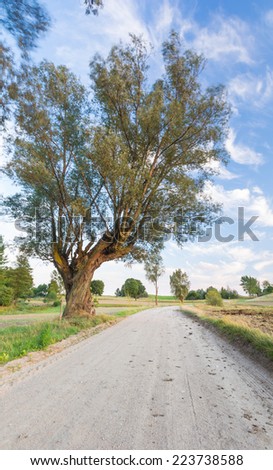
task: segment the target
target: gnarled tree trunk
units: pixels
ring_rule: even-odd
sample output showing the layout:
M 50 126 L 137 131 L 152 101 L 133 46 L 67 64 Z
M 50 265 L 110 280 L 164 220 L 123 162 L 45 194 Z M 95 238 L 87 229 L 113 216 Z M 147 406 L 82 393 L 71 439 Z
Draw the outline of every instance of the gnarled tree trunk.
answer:
M 83 269 L 83 270 L 79 272 L 73 277 L 68 286 L 66 286 L 66 305 L 64 310 L 63 317 L 67 318 L 83 316 L 86 317 L 95 315 L 96 312 L 90 288 L 90 284 L 93 276 L 94 271 L 91 271 Z

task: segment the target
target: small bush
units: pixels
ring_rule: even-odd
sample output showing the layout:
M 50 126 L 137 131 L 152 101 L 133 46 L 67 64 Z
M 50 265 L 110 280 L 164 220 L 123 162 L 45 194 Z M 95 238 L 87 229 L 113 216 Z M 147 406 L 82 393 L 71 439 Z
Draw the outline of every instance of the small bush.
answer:
M 215 306 L 219 306 L 219 307 L 223 306 L 223 300 L 219 292 L 215 290 L 209 290 L 206 295 L 206 302 L 208 305 Z
M 55 300 L 53 303 L 53 307 L 57 307 L 61 305 L 61 301 L 59 300 Z
M 10 287 L 8 287 L 3 285 L 1 286 L 0 287 L 0 305 L 3 306 L 10 306 L 12 303 L 14 299 L 14 290 Z

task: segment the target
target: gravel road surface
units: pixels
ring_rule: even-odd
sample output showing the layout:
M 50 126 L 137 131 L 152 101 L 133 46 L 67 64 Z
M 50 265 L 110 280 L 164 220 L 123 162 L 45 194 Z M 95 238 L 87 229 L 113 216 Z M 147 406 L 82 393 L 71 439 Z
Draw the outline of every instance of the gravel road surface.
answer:
M 141 312 L 130 317 L 112 327 L 36 364 L 31 365 L 12 375 L 12 379 L 4 379 L 0 393 L 1 424 L 0 429 L 0 449 L 215 449 L 273 449 L 273 385 L 272 374 L 256 364 L 218 336 L 201 325 L 199 321 L 182 314 L 177 307 L 164 307 Z

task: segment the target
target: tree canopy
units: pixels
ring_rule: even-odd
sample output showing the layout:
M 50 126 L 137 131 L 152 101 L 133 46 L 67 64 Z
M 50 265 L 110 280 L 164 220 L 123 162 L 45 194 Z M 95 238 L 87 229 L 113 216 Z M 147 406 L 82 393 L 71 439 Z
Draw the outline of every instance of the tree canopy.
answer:
M 158 283 L 159 277 L 163 274 L 165 270 L 164 268 L 162 256 L 161 256 L 159 251 L 157 250 L 152 250 L 147 257 L 144 262 L 144 265 L 146 277 L 149 281 L 153 283 L 155 287 L 155 302 L 157 306 L 158 304 Z
M 170 285 L 171 291 L 175 297 L 176 297 L 181 301 L 179 302 L 183 302 L 185 298 L 186 298 L 189 291 L 190 285 L 189 279 L 187 273 L 182 271 L 181 269 L 176 269 L 170 277 Z
M 13 215 L 21 220 L 21 228 L 27 235 L 22 242 L 22 249 L 28 254 L 52 261 L 64 280 L 67 300 L 65 315 L 87 314 L 94 311 L 89 286 L 95 270 L 103 263 L 114 259 L 143 260 L 147 252 L 156 247 L 161 248 L 170 235 L 180 244 L 192 234 L 189 219 L 193 216 L 205 222 L 216 210 L 203 193 L 204 183 L 209 176 L 207 164 L 213 161 L 225 161 L 227 156 L 223 142 L 229 113 L 223 89 L 219 86 L 202 89 L 200 77 L 205 59 L 191 51 L 184 51 L 176 34 L 172 33 L 161 49 L 166 73 L 152 84 L 148 79 L 149 55 L 142 40 L 133 35 L 128 45 L 120 44 L 112 48 L 106 59 L 96 54 L 90 64 L 90 74 L 93 90 L 92 110 L 87 91 L 66 67 L 44 62 L 30 70 L 20 91 L 16 116 L 17 136 L 14 142 L 12 158 L 6 170 L 7 174 L 23 188 L 23 192 L 7 199 L 6 203 Z
M 101 280 L 92 280 L 90 285 L 92 293 L 95 295 L 102 296 L 104 291 L 104 282 Z
M 260 284 L 258 280 L 255 278 L 254 277 L 245 275 L 241 277 L 241 282 L 240 284 L 245 292 L 251 296 L 260 295 L 262 291 L 261 290 Z
M 115 292 L 117 296 L 127 297 L 131 297 L 135 299 L 137 299 L 143 297 L 147 297 L 148 295 L 145 287 L 140 280 L 132 278 L 128 278 L 122 286 L 120 290 L 119 289 Z

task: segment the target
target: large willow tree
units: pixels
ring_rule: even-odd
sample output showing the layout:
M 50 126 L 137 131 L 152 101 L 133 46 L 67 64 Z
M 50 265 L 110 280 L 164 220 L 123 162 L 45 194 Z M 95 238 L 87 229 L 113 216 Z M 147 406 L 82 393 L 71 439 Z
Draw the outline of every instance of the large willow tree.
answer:
M 6 201 L 14 216 L 20 219 L 16 224 L 27 233 L 22 242 L 22 249 L 28 254 L 52 261 L 63 279 L 66 291 L 66 316 L 88 315 L 95 313 L 90 290 L 90 282 L 96 269 L 104 262 L 121 258 L 140 259 L 156 245 L 161 247 L 173 226 L 173 235 L 180 244 L 192 229 L 185 219 L 185 215 L 205 214 L 209 217 L 213 210 L 202 193 L 204 181 L 208 178 L 208 165 L 212 160 L 224 161 L 226 157 L 223 143 L 229 112 L 221 86 L 204 90 L 201 85 L 200 75 L 204 67 L 204 59 L 191 51 L 183 51 L 177 35 L 172 33 L 162 48 L 165 74 L 151 85 L 148 70 L 149 56 L 142 40 L 132 36 L 130 44 L 114 46 L 106 59 L 96 55 L 89 66 L 93 90 L 91 102 L 85 89 L 68 69 L 44 62 L 33 68 L 21 90 L 18 100 L 17 122 L 18 134 L 13 146 L 13 154 L 6 171 L 22 188 L 22 192 Z

